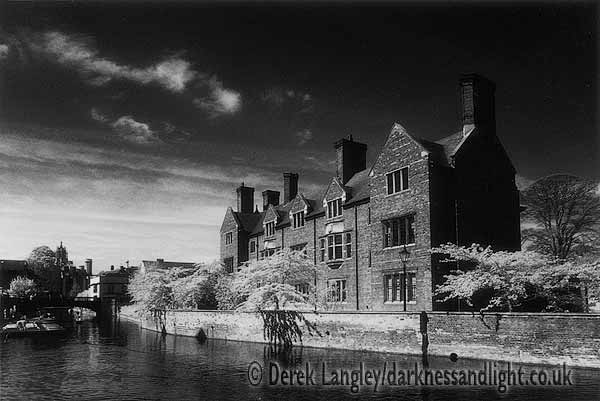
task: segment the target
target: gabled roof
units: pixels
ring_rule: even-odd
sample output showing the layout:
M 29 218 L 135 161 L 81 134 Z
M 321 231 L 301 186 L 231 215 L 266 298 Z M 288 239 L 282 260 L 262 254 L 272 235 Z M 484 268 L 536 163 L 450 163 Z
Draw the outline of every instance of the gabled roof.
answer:
M 462 130 L 458 132 L 438 140 L 434 143 L 441 145 L 443 149 L 446 159 L 449 165 L 452 165 L 454 155 L 457 153 L 460 148 L 471 134 L 475 128 L 474 126 L 467 131 L 463 133 Z
M 239 223 L 241 229 L 248 232 L 251 232 L 261 218 L 261 214 L 256 212 L 252 213 L 233 212 L 236 218 Z
M 370 169 L 365 169 L 355 174 L 346 184 L 347 192 L 351 196 L 346 200 L 345 205 L 349 205 L 352 204 L 369 199 L 370 197 L 369 177 Z

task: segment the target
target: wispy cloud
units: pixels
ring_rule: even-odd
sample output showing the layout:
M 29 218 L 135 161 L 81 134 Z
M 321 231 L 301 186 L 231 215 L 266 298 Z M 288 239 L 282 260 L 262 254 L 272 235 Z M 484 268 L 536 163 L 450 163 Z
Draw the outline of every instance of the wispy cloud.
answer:
M 204 111 L 211 117 L 234 114 L 240 110 L 242 102 L 242 96 L 240 92 L 230 88 L 226 88 L 216 76 L 198 71 L 193 67 L 191 62 L 179 56 L 170 56 L 144 67 L 134 66 L 102 56 L 94 44 L 92 38 L 81 35 L 74 35 L 56 31 L 52 31 L 30 35 L 26 39 L 28 47 L 35 53 L 47 56 L 48 60 L 73 69 L 79 73 L 85 82 L 94 86 L 104 86 L 115 80 L 123 80 L 142 85 L 156 85 L 176 94 L 186 93 L 191 94 L 195 106 Z
M 92 108 L 90 111 L 91 118 L 96 121 L 103 123 L 110 121 L 108 120 L 110 119 L 96 108 Z
M 294 103 L 298 106 L 300 106 L 300 110 L 304 110 L 312 105 L 313 98 L 311 94 L 303 91 L 291 89 L 287 89 L 280 87 L 273 87 L 265 90 L 261 96 L 261 100 L 266 103 L 273 106 L 280 107 L 288 103 Z
M 241 107 L 241 95 L 239 92 L 229 89 L 224 88 L 221 82 L 217 79 L 213 77 L 207 82 L 210 92 L 208 97 L 199 97 L 194 99 L 194 105 L 200 109 L 204 110 L 212 117 L 217 117 L 226 114 L 233 114 L 239 111 Z
M 9 49 L 8 45 L 4 44 L 0 44 L 0 60 L 4 59 L 8 56 L 9 50 Z
M 154 131 L 152 131 L 149 125 L 145 123 L 136 121 L 132 116 L 122 116 L 111 125 L 122 138 L 130 142 L 143 145 L 158 143 L 160 140 Z
M 182 92 L 193 79 L 200 74 L 191 68 L 191 64 L 187 61 L 177 57 L 169 57 L 157 63 L 144 68 L 139 68 L 123 64 L 100 56 L 98 51 L 92 44 L 90 40 L 84 37 L 70 36 L 60 32 L 47 32 L 42 34 L 40 40 L 31 44 L 33 49 L 53 57 L 58 63 L 75 68 L 91 83 L 97 85 L 103 85 L 114 79 L 122 79 L 144 84 L 155 83 L 170 91 L 177 92 Z
M 296 132 L 295 136 L 297 137 L 299 146 L 303 146 L 305 144 L 313 138 L 313 134 L 311 130 L 307 129 L 305 129 L 300 131 Z

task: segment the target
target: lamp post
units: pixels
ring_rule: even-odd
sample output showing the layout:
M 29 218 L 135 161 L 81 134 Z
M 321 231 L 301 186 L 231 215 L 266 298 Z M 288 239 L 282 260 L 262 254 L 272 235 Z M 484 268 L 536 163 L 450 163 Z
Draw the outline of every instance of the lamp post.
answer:
M 410 253 L 407 249 L 405 244 L 403 248 L 399 253 L 399 255 L 401 260 L 403 264 L 403 310 L 406 311 L 407 309 L 407 278 L 406 263 L 410 257 Z

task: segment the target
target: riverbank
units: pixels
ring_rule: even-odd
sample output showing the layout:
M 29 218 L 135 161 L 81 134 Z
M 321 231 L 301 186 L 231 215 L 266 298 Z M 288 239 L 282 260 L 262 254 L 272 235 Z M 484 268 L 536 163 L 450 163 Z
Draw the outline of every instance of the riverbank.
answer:
M 423 342 L 427 343 L 427 354 L 435 356 L 447 356 L 454 352 L 461 358 L 485 359 L 497 361 L 551 365 L 566 364 L 573 367 L 600 368 L 600 316 L 585 314 L 496 313 L 482 315 L 474 313 L 448 312 L 427 312 L 425 326 L 421 314 L 411 312 L 312 312 L 305 315 L 308 321 L 315 325 L 318 331 L 311 336 L 304 327 L 302 345 L 310 347 L 343 349 L 421 355 L 423 351 Z M 210 338 L 264 343 L 262 319 L 257 314 L 227 311 L 178 310 L 158 311 L 143 320 L 132 313 L 131 307 L 124 307 L 121 311 L 121 317 L 138 322 L 143 328 L 175 335 L 188 336 L 204 336 Z

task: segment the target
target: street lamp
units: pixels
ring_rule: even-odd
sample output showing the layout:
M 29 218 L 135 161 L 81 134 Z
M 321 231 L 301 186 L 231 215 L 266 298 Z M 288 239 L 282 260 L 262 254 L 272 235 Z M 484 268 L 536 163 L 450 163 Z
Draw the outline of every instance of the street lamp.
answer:
M 405 312 L 407 309 L 407 278 L 406 263 L 410 257 L 410 253 L 407 249 L 405 244 L 403 248 L 399 253 L 399 255 L 401 260 L 403 264 L 403 308 Z

